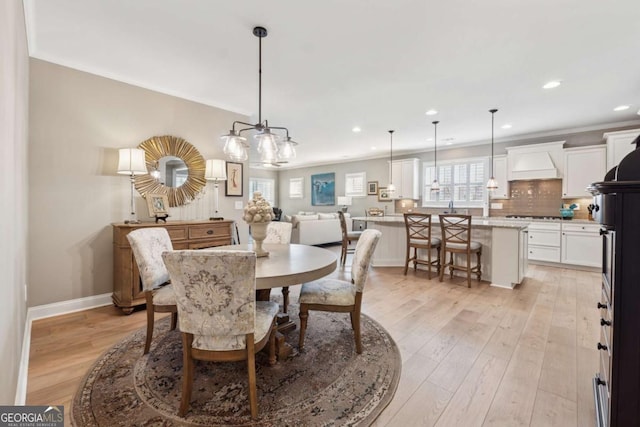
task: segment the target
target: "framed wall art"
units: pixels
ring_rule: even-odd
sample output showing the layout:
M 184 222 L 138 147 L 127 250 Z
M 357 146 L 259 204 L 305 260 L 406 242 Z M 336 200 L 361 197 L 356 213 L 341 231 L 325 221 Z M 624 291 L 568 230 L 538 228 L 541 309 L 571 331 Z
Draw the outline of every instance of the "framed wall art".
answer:
M 381 187 L 379 188 L 378 197 L 378 201 L 384 201 L 382 202 L 392 201 L 392 200 L 389 193 L 387 192 L 387 188 L 385 187 Z
M 158 193 L 159 194 L 147 194 L 146 199 L 150 217 L 155 217 L 159 216 L 168 215 L 169 204 L 169 200 L 167 195 Z
M 243 197 L 243 164 L 239 163 L 229 162 L 227 160 L 226 164 L 227 180 L 225 184 L 225 196 L 236 196 Z
M 378 193 L 378 181 L 369 181 L 367 184 L 367 195 L 377 195 Z
M 335 173 L 324 173 L 311 176 L 311 184 L 312 206 L 331 206 L 335 205 Z

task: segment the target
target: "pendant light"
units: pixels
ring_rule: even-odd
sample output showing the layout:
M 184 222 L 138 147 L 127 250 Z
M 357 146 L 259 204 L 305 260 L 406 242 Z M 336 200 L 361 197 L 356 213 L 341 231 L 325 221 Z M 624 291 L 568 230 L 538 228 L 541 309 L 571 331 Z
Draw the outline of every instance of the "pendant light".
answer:
M 223 150 L 226 155 L 232 160 L 241 162 L 247 160 L 248 156 L 248 147 L 246 143 L 247 139 L 240 134 L 244 132 L 252 130 L 256 132 L 254 138 L 257 143 L 257 150 L 260 155 L 260 162 L 267 164 L 285 163 L 296 157 L 295 145 L 298 143 L 293 141 L 289 135 L 288 129 L 284 127 L 269 126 L 268 121 L 262 119 L 261 109 L 262 93 L 262 70 L 261 66 L 262 62 L 262 39 L 267 36 L 267 30 L 263 27 L 258 26 L 253 29 L 253 33 L 259 40 L 259 68 L 258 119 L 258 123 L 254 124 L 238 121 L 234 121 L 232 128 L 229 133 L 221 137 L 225 144 Z M 281 143 L 281 136 L 273 131 L 286 132 L 286 138 Z M 242 125 L 247 127 L 237 130 L 235 125 Z
M 490 178 L 487 183 L 486 190 L 492 191 L 496 190 L 498 187 L 497 181 L 495 180 L 493 171 L 494 155 L 494 115 L 499 109 L 492 109 L 488 111 L 490 112 L 492 116 L 491 124 L 492 122 L 491 129 L 491 147 L 490 174 Z
M 434 192 L 439 192 L 440 188 L 438 179 L 437 156 L 437 125 L 440 121 L 433 121 L 432 123 L 434 126 L 434 165 L 435 173 L 434 180 L 431 185 L 431 191 Z
M 394 130 L 389 130 L 390 138 L 390 170 L 389 183 L 387 187 L 387 191 L 390 196 L 394 193 L 395 193 L 396 188 L 392 181 L 393 161 L 393 136 Z

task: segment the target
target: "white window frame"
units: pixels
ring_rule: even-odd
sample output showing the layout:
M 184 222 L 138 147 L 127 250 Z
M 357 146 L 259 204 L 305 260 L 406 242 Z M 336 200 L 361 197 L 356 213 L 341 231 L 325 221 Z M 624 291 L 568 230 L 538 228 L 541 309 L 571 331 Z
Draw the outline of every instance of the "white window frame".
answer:
M 488 193 L 486 189 L 486 182 L 488 178 L 490 157 L 477 157 L 475 158 L 469 158 L 438 162 L 438 168 L 445 167 L 452 167 L 452 171 L 455 165 L 467 164 L 467 168 L 470 163 L 483 163 L 484 170 L 482 187 L 483 191 L 482 199 L 474 201 L 464 200 L 466 201 L 454 200 L 454 209 L 463 208 L 481 208 L 488 202 Z M 429 200 L 431 193 L 431 183 L 432 185 L 431 171 L 434 167 L 433 162 L 423 162 L 422 207 L 431 207 L 444 208 L 448 207 L 451 200 L 443 200 L 433 201 Z M 467 195 L 470 195 L 470 183 L 469 181 L 470 177 L 468 172 L 467 177 Z M 443 187 L 442 182 L 440 182 L 440 187 Z
M 349 173 L 345 174 L 345 196 L 350 197 L 366 197 L 367 193 L 367 189 L 366 172 L 359 172 L 357 173 Z
M 260 191 L 260 185 L 267 185 L 271 187 L 271 194 L 262 190 L 262 195 L 269 203 L 272 207 L 276 206 L 275 201 L 275 180 L 271 178 L 250 178 L 249 183 L 249 199 L 252 199 L 254 191 Z
M 289 181 L 289 199 L 302 199 L 304 196 L 303 190 L 304 188 L 304 180 L 303 176 L 298 178 L 291 178 Z

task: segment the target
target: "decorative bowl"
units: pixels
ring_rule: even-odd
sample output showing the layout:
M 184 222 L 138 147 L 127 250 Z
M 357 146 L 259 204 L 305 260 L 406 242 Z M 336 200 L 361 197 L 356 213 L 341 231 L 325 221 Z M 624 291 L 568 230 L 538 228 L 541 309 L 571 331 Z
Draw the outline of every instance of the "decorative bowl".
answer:
M 560 214 L 563 219 L 570 219 L 574 217 L 574 214 L 573 209 L 565 208 L 561 208 L 560 210 Z

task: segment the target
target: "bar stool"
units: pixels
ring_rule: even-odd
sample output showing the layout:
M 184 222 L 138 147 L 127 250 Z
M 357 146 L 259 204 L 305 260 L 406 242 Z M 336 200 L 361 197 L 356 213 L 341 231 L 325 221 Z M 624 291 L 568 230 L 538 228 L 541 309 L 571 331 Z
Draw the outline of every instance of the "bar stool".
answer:
M 441 244 L 441 240 L 431 236 L 431 214 L 413 213 L 405 213 L 404 218 L 406 230 L 406 241 L 407 243 L 404 275 L 407 274 L 409 263 L 413 261 L 414 271 L 417 269 L 417 264 L 426 265 L 427 269 L 428 279 L 431 279 L 431 270 L 434 265 L 436 268 L 436 274 L 439 275 L 441 267 L 441 255 L 440 250 Z M 426 250 L 426 260 L 418 258 L 418 249 Z M 432 249 L 436 249 L 437 259 L 432 261 Z M 413 256 L 411 256 L 411 249 L 413 249 Z
M 358 240 L 361 235 L 362 235 L 362 231 L 349 231 L 347 226 L 345 217 L 343 211 L 337 211 L 338 214 L 341 228 L 342 236 L 342 244 L 340 262 L 340 266 L 345 266 L 347 255 L 349 253 L 353 253 L 356 248 L 349 248 L 349 244 L 350 244 L 352 240 Z
M 482 245 L 478 242 L 471 241 L 471 215 L 457 215 L 451 214 L 445 215 L 441 214 L 439 217 L 442 235 L 442 257 L 445 263 L 441 267 L 439 281 L 443 282 L 444 271 L 448 265 L 450 276 L 452 279 L 454 269 L 463 270 L 467 271 L 467 282 L 469 289 L 471 285 L 471 273 L 475 273 L 479 281 L 481 278 L 481 263 Z M 455 265 L 454 260 L 454 254 L 462 254 L 466 255 L 466 266 Z M 476 252 L 477 258 L 477 265 L 471 268 L 471 254 Z M 449 262 L 445 261 L 447 252 L 451 253 Z

